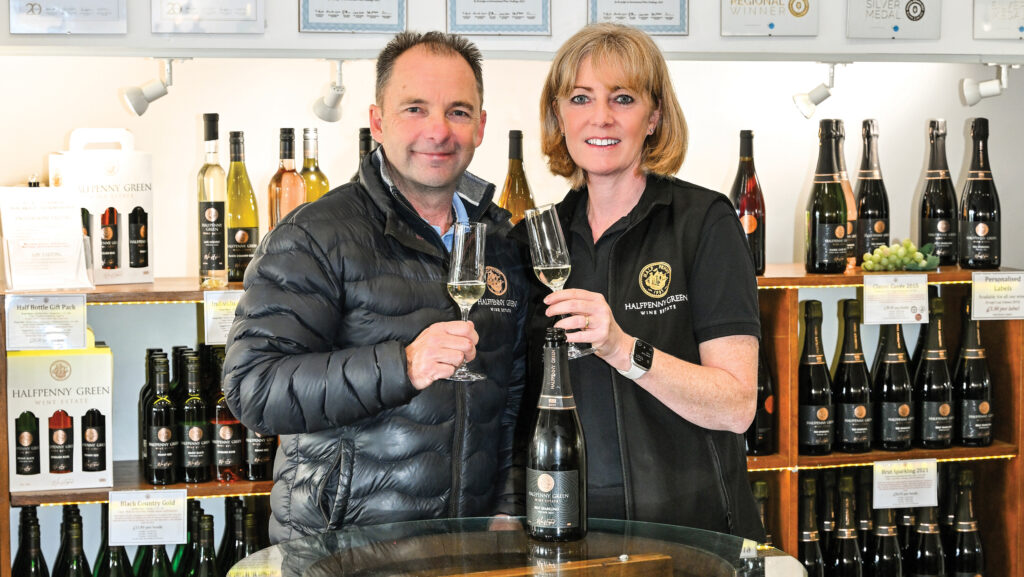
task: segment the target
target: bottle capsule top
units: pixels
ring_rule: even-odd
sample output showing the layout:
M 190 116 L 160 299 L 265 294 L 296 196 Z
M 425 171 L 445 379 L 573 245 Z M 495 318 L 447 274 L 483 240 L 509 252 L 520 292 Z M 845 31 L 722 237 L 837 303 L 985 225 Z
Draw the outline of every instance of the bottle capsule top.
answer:
M 987 139 L 989 135 L 989 126 L 988 119 L 983 117 L 980 117 L 973 119 L 971 131 L 973 139 Z
M 945 119 L 933 119 L 929 121 L 928 127 L 929 131 L 932 136 L 946 136 L 946 123 Z

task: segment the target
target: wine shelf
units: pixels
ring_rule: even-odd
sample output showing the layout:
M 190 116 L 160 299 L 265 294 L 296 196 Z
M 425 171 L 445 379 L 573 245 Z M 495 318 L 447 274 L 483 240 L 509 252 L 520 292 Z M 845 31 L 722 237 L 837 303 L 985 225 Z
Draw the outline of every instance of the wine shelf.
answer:
M 855 454 L 835 452 L 829 455 L 815 456 L 800 455 L 797 460 L 797 469 L 827 468 L 849 466 L 865 466 L 877 461 L 932 459 L 940 461 L 960 461 L 990 459 L 1013 459 L 1019 454 L 1016 445 L 995 440 L 989 447 L 963 447 L 955 446 L 944 449 L 925 449 L 917 448 L 906 451 L 895 451 L 873 450 L 869 452 Z

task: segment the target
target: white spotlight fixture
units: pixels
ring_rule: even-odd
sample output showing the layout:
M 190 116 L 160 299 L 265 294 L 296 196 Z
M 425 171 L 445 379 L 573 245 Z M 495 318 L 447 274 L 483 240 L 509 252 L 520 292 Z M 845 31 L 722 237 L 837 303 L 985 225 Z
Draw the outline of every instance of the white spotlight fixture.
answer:
M 343 60 L 334 60 L 336 64 L 336 77 L 335 81 L 325 86 L 323 96 L 317 99 L 313 105 L 313 110 L 317 117 L 328 122 L 335 122 L 339 120 L 341 116 L 341 112 L 340 103 L 345 91 L 342 80 L 342 68 Z
M 172 85 L 173 78 L 172 73 L 172 58 L 159 58 L 163 63 L 163 79 L 154 79 L 140 86 L 121 88 L 122 99 L 128 107 L 130 111 L 141 117 L 146 111 L 150 103 L 168 93 L 167 88 Z
M 834 75 L 835 63 L 829 63 L 829 72 L 827 84 L 820 84 L 809 92 L 804 93 L 793 94 L 793 102 L 804 117 L 809 119 L 814 114 L 817 105 L 821 103 L 831 95 L 831 90 L 834 86 Z
M 973 79 L 967 78 L 962 79 L 960 85 L 960 92 L 963 103 L 967 106 L 972 106 L 978 103 L 983 98 L 1000 95 L 1008 86 L 1008 68 L 1018 68 L 1019 65 L 996 64 L 990 63 L 987 65 L 997 67 L 996 79 L 979 82 Z

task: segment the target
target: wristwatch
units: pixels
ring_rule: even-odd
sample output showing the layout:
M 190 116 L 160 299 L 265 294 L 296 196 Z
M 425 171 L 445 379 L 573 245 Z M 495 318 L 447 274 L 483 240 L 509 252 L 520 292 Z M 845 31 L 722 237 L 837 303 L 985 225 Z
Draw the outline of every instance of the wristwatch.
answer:
M 634 380 L 638 379 L 646 374 L 652 366 L 654 351 L 653 347 L 648 343 L 636 337 L 630 355 L 631 367 L 628 371 L 619 370 L 618 372 L 627 378 Z

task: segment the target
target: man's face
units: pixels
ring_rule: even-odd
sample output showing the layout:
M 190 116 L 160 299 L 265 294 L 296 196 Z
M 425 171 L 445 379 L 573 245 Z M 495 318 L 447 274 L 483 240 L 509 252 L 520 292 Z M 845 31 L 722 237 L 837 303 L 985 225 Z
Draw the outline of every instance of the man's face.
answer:
M 370 107 L 370 126 L 373 137 L 380 142 L 392 170 L 390 175 L 396 186 L 404 193 L 453 193 L 459 180 L 470 163 L 476 148 L 482 141 L 486 119 L 472 70 L 467 62 L 459 55 L 436 54 L 425 46 L 417 46 L 406 51 L 395 61 L 391 76 L 383 92 L 382 101 Z

